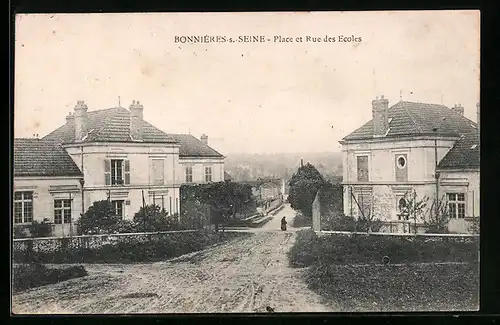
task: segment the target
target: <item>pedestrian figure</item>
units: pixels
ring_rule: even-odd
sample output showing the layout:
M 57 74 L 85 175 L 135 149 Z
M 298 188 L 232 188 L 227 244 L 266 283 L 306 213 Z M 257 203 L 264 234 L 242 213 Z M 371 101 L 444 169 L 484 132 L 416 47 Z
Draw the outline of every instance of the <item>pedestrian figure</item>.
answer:
M 281 220 L 281 230 L 286 231 L 286 226 L 287 224 L 286 217 L 283 217 Z

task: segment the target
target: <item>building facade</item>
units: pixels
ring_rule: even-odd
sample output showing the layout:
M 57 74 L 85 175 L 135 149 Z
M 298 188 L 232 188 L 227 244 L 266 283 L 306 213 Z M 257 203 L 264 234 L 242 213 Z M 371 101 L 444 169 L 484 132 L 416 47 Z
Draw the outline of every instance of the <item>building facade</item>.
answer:
M 223 180 L 224 170 L 224 156 L 208 146 L 206 134 L 199 140 L 190 135 L 168 134 L 158 129 L 143 119 L 143 105 L 138 101 L 133 101 L 129 108 L 117 107 L 103 110 L 89 111 L 87 105 L 82 101 L 78 101 L 73 112 L 66 117 L 66 123 L 38 141 L 51 144 L 68 157 L 79 172 L 78 189 L 80 203 L 73 206 L 74 221 L 96 201 L 108 199 L 112 202 L 116 214 L 130 220 L 143 204 L 155 204 L 165 209 L 169 214 L 180 214 L 180 186 L 185 183 L 200 182 L 217 182 Z M 20 151 L 15 148 L 15 161 L 29 154 L 29 147 L 24 151 Z M 46 206 L 50 203 L 40 196 L 34 206 Z M 31 157 L 36 161 L 45 158 L 46 153 Z M 33 213 L 38 214 L 45 210 L 36 208 Z M 21 185 L 19 177 L 15 182 L 15 187 Z M 29 183 L 31 180 L 22 180 Z
M 14 139 L 14 171 L 13 194 L 13 217 L 12 222 L 14 227 L 30 225 L 33 221 L 40 222 L 47 221 L 52 224 L 52 233 L 56 236 L 63 236 L 72 232 L 76 221 L 80 215 L 82 204 L 81 190 L 83 179 L 83 175 L 68 153 L 55 142 L 36 139 Z
M 390 107 L 388 100 L 383 97 L 372 101 L 372 120 L 342 139 L 343 157 L 344 213 L 355 217 L 372 216 L 387 222 L 395 222 L 395 229 L 401 230 L 397 222 L 409 218 L 401 213 L 410 193 L 415 192 L 418 198 L 429 198 L 427 205 L 431 206 L 433 202 L 446 202 L 450 216 L 449 231 L 464 232 L 470 220 L 479 216 L 479 125 L 464 117 L 464 108 L 458 105 L 451 109 L 442 105 L 420 103 L 401 101 Z M 426 218 L 424 214 L 420 223 Z M 479 118 L 479 103 L 477 107 Z

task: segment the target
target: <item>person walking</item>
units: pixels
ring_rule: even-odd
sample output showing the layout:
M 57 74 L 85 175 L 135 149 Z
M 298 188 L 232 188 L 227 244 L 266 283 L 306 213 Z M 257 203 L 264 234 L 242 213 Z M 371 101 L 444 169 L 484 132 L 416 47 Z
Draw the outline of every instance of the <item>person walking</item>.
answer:
M 287 225 L 286 217 L 283 217 L 281 220 L 281 230 L 286 231 Z

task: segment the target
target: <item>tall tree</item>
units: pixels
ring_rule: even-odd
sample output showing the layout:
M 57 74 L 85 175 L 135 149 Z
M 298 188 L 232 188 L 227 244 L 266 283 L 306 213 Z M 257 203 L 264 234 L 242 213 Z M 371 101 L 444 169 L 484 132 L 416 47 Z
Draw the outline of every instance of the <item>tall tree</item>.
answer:
M 289 182 L 289 193 L 288 200 L 294 210 L 299 211 L 307 217 L 312 217 L 312 203 L 316 195 L 318 190 L 326 184 L 325 180 L 318 170 L 311 164 L 307 163 L 306 165 L 300 167 L 295 174 L 294 174 Z

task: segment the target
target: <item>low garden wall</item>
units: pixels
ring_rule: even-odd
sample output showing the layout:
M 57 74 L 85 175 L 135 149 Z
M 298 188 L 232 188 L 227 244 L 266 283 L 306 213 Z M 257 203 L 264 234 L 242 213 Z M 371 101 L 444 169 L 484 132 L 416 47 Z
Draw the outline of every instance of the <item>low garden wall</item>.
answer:
M 29 249 L 35 252 L 51 252 L 62 249 L 95 249 L 104 245 L 113 244 L 120 242 L 144 242 L 154 240 L 156 240 L 177 234 L 186 233 L 193 233 L 198 231 L 196 230 L 183 230 L 179 231 L 154 232 L 144 233 L 132 233 L 112 234 L 90 235 L 84 235 L 68 237 L 49 237 L 31 238 L 13 239 L 13 252 L 23 252 Z
M 13 263 L 66 263 L 70 264 L 79 263 L 122 263 L 151 262 L 164 260 L 207 248 L 220 243 L 251 235 L 246 233 L 230 232 L 217 232 L 210 230 L 189 230 L 185 231 L 176 231 L 149 233 L 134 233 L 103 235 L 93 235 L 57 238 L 35 238 L 14 240 L 13 247 Z

